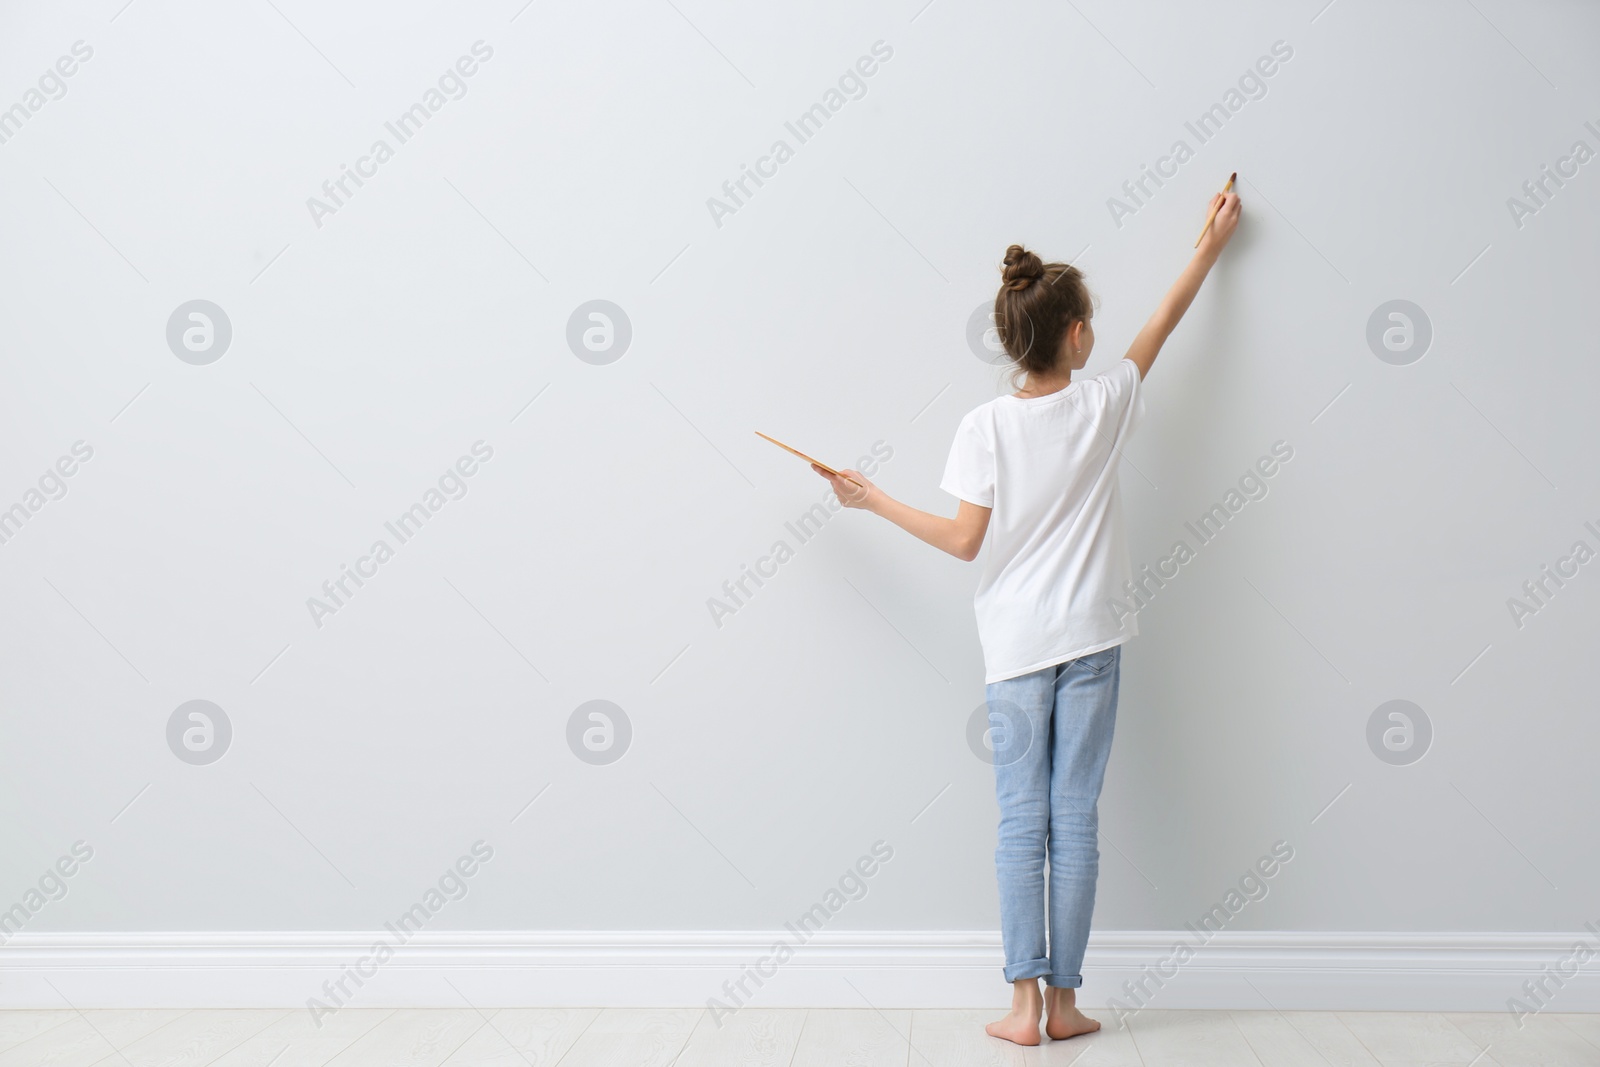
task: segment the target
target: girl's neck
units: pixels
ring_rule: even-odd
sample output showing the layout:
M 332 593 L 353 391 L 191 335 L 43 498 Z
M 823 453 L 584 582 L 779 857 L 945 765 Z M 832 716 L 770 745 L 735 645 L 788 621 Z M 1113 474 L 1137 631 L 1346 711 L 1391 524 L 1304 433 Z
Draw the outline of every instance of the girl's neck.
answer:
M 1025 399 L 1043 396 L 1060 391 L 1071 384 L 1071 374 L 1069 370 L 1063 375 L 1029 376 L 1023 388 L 1012 395 Z

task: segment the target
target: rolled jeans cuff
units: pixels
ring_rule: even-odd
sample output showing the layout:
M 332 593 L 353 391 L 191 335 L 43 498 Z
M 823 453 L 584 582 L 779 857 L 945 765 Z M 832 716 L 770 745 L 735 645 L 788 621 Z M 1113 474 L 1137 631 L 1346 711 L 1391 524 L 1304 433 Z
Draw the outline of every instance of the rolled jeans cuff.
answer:
M 1066 976 L 1051 974 L 1045 974 L 1045 982 L 1047 986 L 1059 988 L 1080 988 L 1083 983 L 1082 975 L 1074 975 Z
M 1007 982 L 1013 982 L 1050 975 L 1050 962 L 1047 957 L 1034 959 L 1006 965 L 1004 969 L 1004 977 Z

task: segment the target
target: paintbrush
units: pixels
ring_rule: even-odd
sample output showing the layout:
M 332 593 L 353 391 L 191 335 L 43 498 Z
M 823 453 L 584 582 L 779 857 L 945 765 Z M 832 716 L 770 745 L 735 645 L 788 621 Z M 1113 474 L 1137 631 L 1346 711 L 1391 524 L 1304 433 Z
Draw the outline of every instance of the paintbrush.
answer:
M 834 477 L 843 477 L 852 484 L 860 488 L 864 488 L 852 478 L 843 475 L 838 471 L 803 453 L 759 431 L 754 431 L 760 436 L 793 454 L 815 465 Z

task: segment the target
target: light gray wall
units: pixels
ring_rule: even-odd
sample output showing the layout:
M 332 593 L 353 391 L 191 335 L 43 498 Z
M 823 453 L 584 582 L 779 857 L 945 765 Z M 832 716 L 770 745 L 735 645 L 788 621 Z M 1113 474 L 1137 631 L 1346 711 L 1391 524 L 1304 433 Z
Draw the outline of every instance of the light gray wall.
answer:
M 1013 4 L 719 5 L 704 3 L 274 6 L 108 0 L 88 7 L 10 6 L 0 38 L 0 104 L 12 105 L 80 39 L 94 51 L 0 148 L 1 506 L 14 505 L 79 440 L 94 452 L 0 549 L 5 730 L 0 773 L 0 906 L 9 906 L 79 839 L 94 853 L 29 923 L 37 931 L 373 928 L 407 907 L 480 838 L 495 849 L 439 928 L 674 929 L 775 927 L 815 902 L 878 839 L 895 851 L 837 928 L 993 928 L 993 777 L 966 740 L 984 686 L 970 598 L 979 572 L 860 512 L 839 513 L 804 545 L 784 526 L 823 499 L 827 485 L 752 429 L 850 466 L 882 441 L 878 484 L 917 506 L 954 513 L 936 484 L 960 415 L 1005 387 L 966 339 L 1010 241 L 1080 262 L 1101 302 L 1091 373 L 1115 361 L 1187 258 L 1210 194 L 1237 168 L 1246 212 L 1238 235 L 1147 381 L 1148 415 L 1122 474 L 1133 559 L 1154 563 L 1279 440 L 1294 456 L 1149 604 L 1125 657 L 1118 737 L 1102 808 L 1101 929 L 1171 928 L 1198 917 L 1281 839 L 1295 852 L 1235 929 L 1566 930 L 1595 917 L 1596 561 L 1517 626 L 1506 601 L 1580 539 L 1600 549 L 1594 321 L 1600 160 L 1519 221 L 1507 201 L 1580 142 L 1600 150 L 1599 13 L 1580 3 Z M 567 746 L 568 717 L 595 698 L 624 708 L 634 735 L 623 759 L 594 767 Z M 168 718 L 195 698 L 224 708 L 234 734 L 221 760 L 191 766 L 168 748 Z M 1434 736 L 1421 761 L 1390 766 L 1368 746 L 1368 718 L 1394 698 L 1422 707 Z M 626 310 L 633 341 L 615 363 L 580 361 L 565 340 L 573 310 L 601 298 Z M 233 336 L 220 360 L 191 366 L 168 348 L 167 319 L 195 298 L 223 308 Z M 1421 360 L 1391 365 L 1367 345 L 1368 317 L 1397 298 L 1422 308 L 1433 338 Z M 480 39 L 494 53 L 405 145 L 384 129 Z M 384 530 L 480 440 L 494 453 L 408 544 Z M 784 129 L 881 40 L 893 53 L 807 144 Z M 1292 53 L 1206 144 L 1186 128 L 1281 40 Z M 306 602 L 382 537 L 396 555 L 319 627 Z M 739 612 L 715 623 L 707 601 L 782 538 L 795 552 Z M 381 137 L 396 152 L 319 227 L 306 202 Z M 736 212 L 716 220 L 706 201 L 781 138 L 796 151 Z M 1107 201 L 1182 138 L 1195 154 L 1136 210 L 1117 220 Z

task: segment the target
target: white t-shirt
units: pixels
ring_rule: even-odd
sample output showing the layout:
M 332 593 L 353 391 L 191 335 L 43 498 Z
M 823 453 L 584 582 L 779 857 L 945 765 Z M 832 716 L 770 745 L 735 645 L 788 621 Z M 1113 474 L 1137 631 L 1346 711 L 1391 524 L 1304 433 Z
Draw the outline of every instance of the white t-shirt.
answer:
M 992 509 L 986 540 L 986 559 L 974 602 L 988 683 L 1013 678 L 1122 643 L 1138 633 L 1136 616 L 1114 611 L 1113 598 L 1127 599 L 1124 583 L 1133 579 L 1125 538 L 1118 478 L 1120 451 L 1144 410 L 1138 365 L 1123 358 L 1102 374 L 1072 381 L 1065 389 L 1039 397 L 1000 396 L 968 413 L 959 424 L 940 487 L 963 500 Z

